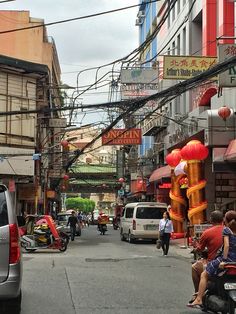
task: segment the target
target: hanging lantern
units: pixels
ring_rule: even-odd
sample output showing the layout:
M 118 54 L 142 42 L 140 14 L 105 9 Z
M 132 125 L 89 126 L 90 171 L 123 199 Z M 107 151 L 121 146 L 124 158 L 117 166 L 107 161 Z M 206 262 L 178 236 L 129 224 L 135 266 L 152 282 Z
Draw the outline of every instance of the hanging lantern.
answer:
M 61 144 L 64 148 L 67 147 L 68 147 L 69 143 L 67 140 L 63 140 L 62 139 Z
M 230 108 L 226 106 L 222 106 L 222 107 L 218 109 L 218 114 L 225 122 L 226 120 L 231 114 L 231 110 Z
M 176 167 L 179 163 L 181 159 L 180 149 L 174 149 L 171 153 L 166 156 L 166 160 L 167 164 L 171 167 Z
M 125 182 L 125 179 L 121 177 L 122 178 L 120 178 L 117 180 L 121 183 Z
M 69 177 L 66 173 L 63 177 L 63 178 L 65 181 L 69 180 Z
M 63 191 L 66 190 L 66 186 L 64 185 L 62 185 L 61 188 Z
M 203 160 L 207 158 L 209 152 L 207 147 L 197 140 L 193 140 L 189 142 L 181 149 L 181 155 L 184 160 Z

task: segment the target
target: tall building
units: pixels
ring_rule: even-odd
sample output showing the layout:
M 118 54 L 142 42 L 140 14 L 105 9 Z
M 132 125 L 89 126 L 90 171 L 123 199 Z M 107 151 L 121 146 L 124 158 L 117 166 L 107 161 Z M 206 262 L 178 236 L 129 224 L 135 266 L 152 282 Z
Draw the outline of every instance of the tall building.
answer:
M 165 190 L 163 188 L 163 183 L 168 181 L 170 174 L 170 169 L 165 162 L 165 156 L 175 148 L 182 148 L 189 140 L 198 139 L 209 148 L 210 153 L 204 164 L 204 171 L 208 183 L 205 190 L 208 203 L 208 211 L 217 208 L 235 208 L 236 188 L 236 174 L 235 170 L 236 152 L 235 128 L 236 124 L 235 85 L 225 85 L 225 81 L 220 84 L 217 78 L 203 82 L 190 90 L 181 93 L 170 101 L 163 103 L 152 117 L 145 120 L 142 125 L 143 135 L 154 136 L 154 142 L 152 150 L 157 169 L 151 174 L 149 181 L 155 185 L 155 193 L 157 199 L 169 202 L 169 186 L 164 184 Z M 195 57 L 212 57 L 212 59 L 197 59 L 200 60 L 215 63 L 223 61 L 218 58 L 218 45 L 231 45 L 233 51 L 235 32 L 235 5 L 234 1 L 221 0 L 205 1 L 199 0 L 193 1 L 177 0 L 169 1 L 165 0 L 150 4 L 141 0 L 136 22 L 140 29 L 140 43 L 144 42 L 149 36 L 155 32 L 155 39 L 147 44 L 140 55 L 140 60 L 150 66 L 157 66 L 159 78 L 159 91 L 162 91 L 188 78 L 179 75 L 179 73 L 193 73 L 190 68 L 184 67 L 184 62 L 197 62 Z M 218 109 L 225 105 L 231 108 L 231 114 L 225 121 L 218 115 Z M 177 63 L 182 61 L 182 66 L 175 71 L 175 75 L 166 72 L 166 57 L 172 57 L 167 60 L 172 60 L 171 70 L 176 69 Z M 231 71 L 231 81 L 234 80 L 235 67 Z M 201 73 L 196 70 L 195 74 Z

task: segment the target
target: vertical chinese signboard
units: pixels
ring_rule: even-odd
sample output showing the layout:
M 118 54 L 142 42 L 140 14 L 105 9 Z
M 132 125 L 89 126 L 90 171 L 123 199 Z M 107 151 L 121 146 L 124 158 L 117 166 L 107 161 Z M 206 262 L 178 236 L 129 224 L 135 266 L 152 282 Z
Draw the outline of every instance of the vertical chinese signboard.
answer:
M 227 70 L 219 74 L 219 87 L 235 87 L 236 85 L 236 66 L 232 66 Z M 232 44 L 223 44 L 218 46 L 218 50 L 219 62 L 221 62 L 225 61 L 230 58 L 236 56 L 236 45 Z

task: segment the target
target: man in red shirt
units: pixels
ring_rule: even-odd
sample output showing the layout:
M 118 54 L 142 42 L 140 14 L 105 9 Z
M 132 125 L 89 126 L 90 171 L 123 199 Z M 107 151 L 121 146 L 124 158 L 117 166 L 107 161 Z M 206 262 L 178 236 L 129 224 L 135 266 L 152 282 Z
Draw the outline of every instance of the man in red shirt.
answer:
M 205 230 L 202 234 L 200 238 L 199 242 L 197 246 L 194 250 L 197 252 L 202 252 L 207 249 L 207 259 L 203 258 L 196 261 L 192 266 L 192 279 L 195 291 L 193 298 L 190 302 L 194 300 L 195 297 L 198 290 L 201 274 L 204 270 L 208 262 L 214 259 L 217 254 L 217 252 L 221 247 L 223 243 L 223 238 L 222 234 L 223 228 L 223 213 L 218 210 L 211 212 L 210 221 L 213 226 Z

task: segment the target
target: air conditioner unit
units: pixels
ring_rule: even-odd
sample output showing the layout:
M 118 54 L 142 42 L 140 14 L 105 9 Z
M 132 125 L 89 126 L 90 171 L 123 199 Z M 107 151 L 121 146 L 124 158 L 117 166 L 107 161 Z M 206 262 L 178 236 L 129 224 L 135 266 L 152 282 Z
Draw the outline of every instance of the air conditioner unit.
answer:
M 145 11 L 144 10 L 140 10 L 137 15 L 137 17 L 142 18 L 146 17 L 145 16 Z
M 136 21 L 135 25 L 138 26 L 143 24 L 143 22 L 142 18 L 138 17 L 136 20 Z

